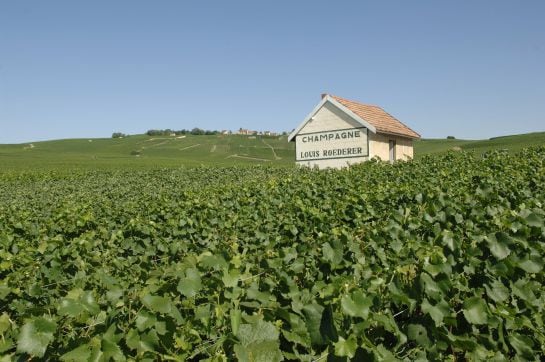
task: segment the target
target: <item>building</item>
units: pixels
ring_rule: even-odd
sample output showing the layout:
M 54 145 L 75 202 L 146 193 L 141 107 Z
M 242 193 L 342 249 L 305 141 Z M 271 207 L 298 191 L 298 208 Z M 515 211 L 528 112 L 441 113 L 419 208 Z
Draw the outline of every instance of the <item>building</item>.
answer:
M 296 164 L 322 168 L 341 168 L 377 157 L 383 160 L 408 160 L 413 158 L 413 141 L 421 136 L 378 106 L 368 105 L 323 93 L 321 101 L 296 129 L 289 135 L 288 140 L 296 142 Z
M 258 133 L 258 131 L 251 130 L 247 129 L 244 129 L 240 128 L 238 132 L 238 134 L 243 135 L 257 135 Z

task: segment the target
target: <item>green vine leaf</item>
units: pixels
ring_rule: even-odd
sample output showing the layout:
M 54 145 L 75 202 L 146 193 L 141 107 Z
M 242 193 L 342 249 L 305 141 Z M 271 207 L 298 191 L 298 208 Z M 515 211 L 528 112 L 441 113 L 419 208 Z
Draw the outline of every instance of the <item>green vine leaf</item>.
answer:
M 32 356 L 39 357 L 44 357 L 46 351 L 48 346 L 54 339 L 54 334 L 56 331 L 56 324 L 55 320 L 47 316 L 43 316 L 41 317 L 36 317 L 29 320 L 22 326 L 17 342 L 17 351 L 20 352 L 27 353 Z

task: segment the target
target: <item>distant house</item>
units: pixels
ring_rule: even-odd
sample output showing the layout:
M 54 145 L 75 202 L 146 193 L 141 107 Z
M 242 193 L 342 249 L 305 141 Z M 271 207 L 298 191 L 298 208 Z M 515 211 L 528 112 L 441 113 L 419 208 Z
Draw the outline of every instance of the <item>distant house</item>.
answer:
M 288 141 L 296 141 L 296 164 L 322 168 L 332 167 L 337 168 L 364 161 L 374 157 L 390 161 L 411 159 L 413 155 L 413 140 L 419 139 L 420 135 L 378 106 L 368 105 L 324 93 L 320 102 L 313 110 L 289 136 Z
M 240 128 L 238 132 L 238 134 L 243 135 L 249 135 L 253 134 L 254 131 L 248 130 L 249 129 L 244 129 Z

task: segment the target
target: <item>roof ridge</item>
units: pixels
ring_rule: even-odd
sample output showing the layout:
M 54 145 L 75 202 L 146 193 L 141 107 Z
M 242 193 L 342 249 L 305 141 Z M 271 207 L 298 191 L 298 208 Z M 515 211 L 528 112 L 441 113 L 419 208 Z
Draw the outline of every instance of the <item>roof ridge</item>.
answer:
M 373 107 L 383 109 L 381 106 L 373 104 L 364 103 L 357 101 L 348 99 L 330 94 L 327 94 L 330 96 L 334 98 L 358 104 L 365 106 Z
M 381 129 L 381 132 L 393 134 L 397 134 L 412 137 L 421 138 L 421 135 L 412 129 L 388 112 L 381 107 L 376 105 L 365 104 L 360 102 L 351 100 L 330 94 L 326 94 L 346 107 L 357 114 L 361 117 L 360 110 L 366 112 L 375 112 L 380 111 L 387 118 L 391 119 L 394 123 L 394 129 L 390 128 L 387 124 L 377 124 L 375 119 L 368 119 L 369 122 L 374 125 L 377 129 Z M 396 122 L 403 131 L 399 130 L 395 130 L 396 126 L 395 127 Z M 358 111 L 358 107 L 363 107 L 361 108 Z M 353 107 L 356 109 L 351 109 Z M 367 111 L 364 110 L 367 108 Z

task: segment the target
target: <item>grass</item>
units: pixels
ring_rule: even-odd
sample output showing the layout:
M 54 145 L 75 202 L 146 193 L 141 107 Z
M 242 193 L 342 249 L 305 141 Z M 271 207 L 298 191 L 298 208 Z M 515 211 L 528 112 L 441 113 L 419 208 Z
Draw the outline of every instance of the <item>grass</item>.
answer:
M 123 138 L 85 139 L 72 139 L 48 141 L 14 145 L 0 145 L 0 165 L 4 168 L 56 168 L 60 167 L 109 168 L 123 167 L 136 168 L 191 166 L 208 165 L 251 165 L 259 163 L 275 166 L 293 166 L 295 145 L 287 142 L 286 136 L 260 136 L 224 135 L 197 136 L 189 135 L 182 137 L 135 135 Z
M 545 145 L 545 132 L 527 133 L 526 134 L 497 137 L 486 140 L 471 140 L 425 139 L 414 142 L 415 157 L 420 157 L 427 154 L 442 153 L 451 150 L 460 150 L 470 152 L 474 152 L 479 155 L 487 151 L 494 150 L 508 150 L 511 154 L 527 147 Z
M 188 135 L 184 137 L 135 135 L 117 139 L 108 138 L 98 139 L 69 139 L 9 145 L 0 145 L 0 170 L 13 169 L 109 168 L 128 168 L 193 167 L 203 165 L 221 166 L 265 164 L 275 167 L 293 167 L 295 158 L 295 144 L 287 142 L 286 136 L 203 135 L 199 136 Z M 425 139 L 414 143 L 416 158 L 429 154 L 440 153 L 455 149 L 480 154 L 491 149 L 507 149 L 512 153 L 529 146 L 545 145 L 545 132 L 541 132 L 495 138 L 488 140 L 469 140 Z

